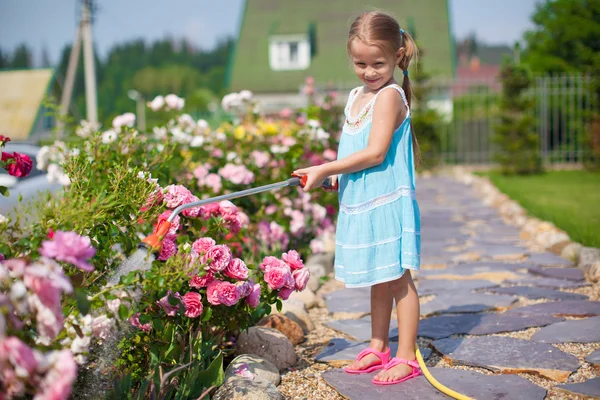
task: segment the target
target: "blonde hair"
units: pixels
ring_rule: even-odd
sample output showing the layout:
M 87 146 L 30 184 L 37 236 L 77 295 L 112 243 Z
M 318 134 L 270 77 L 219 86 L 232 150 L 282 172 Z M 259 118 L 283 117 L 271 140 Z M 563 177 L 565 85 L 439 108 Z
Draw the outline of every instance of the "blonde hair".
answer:
M 400 49 L 404 49 L 404 53 L 397 65 L 402 71 L 407 71 L 413 58 L 418 58 L 418 49 L 413 39 L 409 33 L 401 29 L 398 23 L 394 18 L 387 14 L 379 11 L 373 11 L 364 13 L 357 17 L 350 27 L 347 45 L 347 53 L 351 54 L 351 45 L 355 40 L 359 40 L 368 45 L 374 45 L 379 47 L 384 53 L 396 55 Z M 410 81 L 407 73 L 405 73 L 402 84 L 402 88 L 405 93 L 409 107 L 411 106 L 412 92 Z M 417 163 L 419 158 L 419 146 L 414 131 L 412 136 L 413 144 L 413 149 Z

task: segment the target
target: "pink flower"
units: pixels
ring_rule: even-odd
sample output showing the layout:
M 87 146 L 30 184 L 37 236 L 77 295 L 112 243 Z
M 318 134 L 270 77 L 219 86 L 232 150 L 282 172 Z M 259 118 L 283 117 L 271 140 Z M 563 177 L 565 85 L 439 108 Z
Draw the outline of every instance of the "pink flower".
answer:
M 209 170 L 206 166 L 202 165 L 195 168 L 193 172 L 194 177 L 200 180 L 204 178 L 209 174 Z
M 269 161 L 270 158 L 268 153 L 261 151 L 255 150 L 251 152 L 251 157 L 253 158 L 254 162 L 258 168 L 262 168 L 266 166 Z
M 217 148 L 213 150 L 212 149 L 211 156 L 218 158 L 221 158 L 223 155 L 223 151 L 221 149 Z
M 204 237 L 206 238 L 201 238 L 196 240 L 192 245 L 192 250 L 193 254 L 198 255 L 202 255 L 206 253 L 211 247 L 215 246 L 216 242 L 212 238 Z
M 168 316 L 175 316 L 179 307 L 176 303 L 176 305 L 171 305 L 169 301 L 169 297 L 172 295 L 172 291 L 170 289 L 167 294 L 162 298 L 156 302 L 165 312 Z
M 192 196 L 191 192 L 188 189 L 181 185 L 170 185 L 165 188 L 166 192 L 164 195 L 164 199 L 167 207 L 173 209 L 185 203 L 188 198 Z
M 221 215 L 232 214 L 237 214 L 238 210 L 238 209 L 234 204 L 229 201 L 225 200 L 226 201 L 222 201 L 219 203 L 220 213 Z
M 291 250 L 286 253 L 283 253 L 282 258 L 290 267 L 293 270 L 301 269 L 305 267 L 302 260 L 298 252 L 294 250 Z
M 210 304 L 215 305 L 220 305 L 221 303 L 217 294 L 217 292 L 219 284 L 223 282 L 223 281 L 215 279 L 208 286 L 206 292 L 207 299 Z
M 205 185 L 211 188 L 213 188 L 212 189 L 214 193 L 218 193 L 222 188 L 222 181 L 221 176 L 217 174 L 212 173 L 208 175 L 203 179 L 204 180 L 199 181 L 199 185 Z
M 28 176 L 32 168 L 32 161 L 30 157 L 25 154 L 23 154 L 16 152 L 12 154 L 6 152 L 2 152 L 1 160 L 5 162 L 12 160 L 10 164 L 6 165 L 5 168 L 9 175 L 17 177 L 24 177 Z
M 305 83 L 308 85 L 313 85 L 314 83 L 314 78 L 312 76 L 308 76 L 305 80 Z
M 238 258 L 234 258 L 227 267 L 224 272 L 224 275 L 234 279 L 240 280 L 244 280 L 248 278 L 248 273 L 249 273 L 248 269 L 246 265 L 242 260 Z
M 182 212 L 183 215 L 189 218 L 197 218 L 202 216 L 203 210 L 202 206 L 196 206 L 186 209 L 185 208 Z M 183 202 L 183 204 L 186 204 L 199 201 L 200 200 L 197 196 L 191 195 L 190 194 Z
M 246 185 L 252 183 L 254 180 L 254 174 L 250 171 L 243 165 L 236 165 L 228 163 L 224 167 L 219 170 L 219 174 L 224 178 L 235 184 L 242 184 Z
M 279 268 L 283 268 L 287 267 L 289 268 L 283 261 L 273 256 L 266 256 L 263 260 L 259 267 L 263 272 L 267 272 L 269 269 L 274 267 Z
M 0 351 L 7 360 L 11 363 L 15 370 L 16 375 L 22 377 L 26 378 L 30 377 L 32 373 L 34 373 L 38 365 L 32 349 L 16 337 L 9 337 L 0 341 Z
M 241 224 L 241 226 L 246 227 L 249 225 L 250 221 L 248 215 L 241 211 L 238 211 L 239 220 Z
M 295 289 L 299 292 L 304 290 L 310 277 L 310 272 L 308 268 L 301 268 L 303 269 L 298 269 L 294 271 L 293 272 L 293 276 L 295 283 Z
M 215 272 L 220 272 L 225 270 L 231 261 L 232 255 L 230 249 L 225 245 L 215 245 L 206 251 L 203 260 L 208 263 L 211 270 Z
M 305 124 L 307 120 L 306 117 L 302 116 L 298 116 L 296 119 L 296 123 L 299 125 L 303 125 Z
M 95 317 L 92 322 L 92 335 L 97 338 L 104 339 L 108 338 L 111 331 L 114 326 L 114 320 L 110 318 L 105 315 L 100 315 L 102 316 Z
M 171 235 L 176 235 L 180 227 L 180 218 L 177 214 L 171 223 L 171 227 L 169 229 L 168 234 Z M 164 220 L 165 221 L 170 217 L 173 211 L 171 210 L 165 210 L 158 218 L 158 223 L 159 223 Z
M 138 312 L 130 317 L 129 320 L 132 325 L 140 329 L 145 332 L 149 332 L 151 329 L 151 325 L 152 324 L 148 323 L 142 325 L 139 319 L 140 315 L 140 313 Z
M 283 136 L 280 141 L 283 146 L 289 147 L 294 146 L 297 142 L 297 140 L 295 138 L 287 136 Z
M 237 234 L 241 229 L 242 225 L 240 216 L 236 213 L 237 214 L 224 214 L 223 217 L 225 223 L 228 228 L 233 235 Z
M 327 160 L 332 161 L 337 159 L 337 152 L 331 149 L 326 149 L 323 153 L 323 158 L 325 158 Z
M 277 210 L 277 206 L 273 204 L 271 204 L 265 208 L 265 213 L 266 215 L 270 215 L 274 214 Z
M 276 290 L 280 289 L 286 285 L 291 277 L 291 273 L 289 269 L 286 264 L 286 267 L 282 267 L 276 266 L 268 268 L 264 275 L 264 280 L 268 283 L 268 287 L 272 290 Z
M 178 250 L 176 243 L 171 239 L 166 237 L 163 240 L 162 246 L 157 260 L 164 261 L 168 259 L 174 255 L 177 254 Z
M 203 310 L 203 306 L 201 300 L 201 295 L 196 292 L 188 292 L 183 296 L 183 300 L 185 307 L 185 316 L 192 318 L 197 318 L 201 314 Z
M 256 308 L 258 305 L 260 301 L 261 288 L 260 284 L 256 283 L 258 284 L 254 284 L 251 291 L 246 298 L 246 303 L 250 306 L 254 308 Z
M 69 263 L 86 272 L 93 271 L 94 267 L 86 261 L 93 257 L 96 252 L 95 248 L 91 246 L 90 238 L 86 236 L 81 236 L 74 232 L 57 231 L 54 236 L 53 240 L 49 241 L 43 241 L 39 253 L 46 257 Z
M 219 284 L 216 289 L 216 294 L 220 303 L 229 306 L 233 306 L 239 301 L 240 297 L 240 293 L 237 286 L 229 282 L 224 281 Z
M 251 281 L 242 281 L 236 282 L 236 287 L 237 285 L 240 294 L 240 298 L 244 298 L 248 296 L 251 292 L 253 288 L 253 281 L 249 280 Z
M 246 363 L 242 363 L 239 367 L 234 370 L 234 374 L 243 378 L 252 380 L 255 376 L 255 374 L 251 372 L 248 368 L 248 366 Z
M 212 272 L 211 271 L 207 271 L 204 276 L 201 276 L 197 275 L 192 278 L 190 282 L 190 286 L 194 288 L 199 289 L 205 287 L 206 287 L 214 280 L 214 276 Z
M 66 400 L 70 398 L 72 387 L 77 375 L 77 365 L 70 350 L 63 350 L 58 352 L 53 352 L 46 358 L 52 363 L 50 368 L 39 386 L 40 389 L 33 400 Z
M 204 219 L 208 219 L 212 216 L 219 216 L 220 214 L 220 208 L 219 203 L 211 203 L 204 206 Z
M 324 250 L 324 246 L 323 242 L 319 239 L 313 239 L 312 241 L 311 239 L 310 246 L 309 244 L 312 253 L 314 254 L 318 254 L 323 252 Z
M 290 289 L 290 288 L 285 287 L 281 289 L 280 290 L 278 293 L 278 297 L 279 297 L 284 300 L 288 300 L 288 299 L 292 292 L 293 294 L 294 289 Z
M 292 113 L 292 111 L 290 108 L 286 107 L 287 108 L 282 109 L 279 114 L 281 118 L 287 119 L 291 117 Z
M 290 231 L 294 236 L 298 236 L 299 235 L 304 231 L 306 224 L 305 218 L 303 213 L 301 211 L 297 210 L 292 210 L 291 213 Z
M 164 200 L 162 190 L 159 186 L 154 192 L 149 195 L 145 203 L 143 207 L 142 205 L 141 212 L 146 211 L 150 208 L 155 205 L 162 204 Z

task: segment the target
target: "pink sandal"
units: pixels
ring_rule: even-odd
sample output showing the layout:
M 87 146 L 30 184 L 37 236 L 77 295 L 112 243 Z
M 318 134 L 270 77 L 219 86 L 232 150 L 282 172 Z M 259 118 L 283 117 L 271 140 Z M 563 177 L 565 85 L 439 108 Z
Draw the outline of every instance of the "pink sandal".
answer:
M 412 373 L 406 376 L 396 380 L 388 381 L 381 381 L 373 378 L 372 383 L 379 385 L 391 385 L 401 383 L 405 381 L 418 376 L 422 373 L 418 363 L 416 360 L 412 361 L 405 360 L 400 358 L 394 357 L 385 365 L 384 370 L 386 371 L 400 364 L 404 364 L 409 365 L 412 369 Z
M 353 374 L 364 374 L 372 372 L 383 368 L 389 362 L 391 353 L 389 346 L 386 352 L 380 352 L 375 350 L 369 347 L 359 353 L 356 359 L 357 362 L 366 356 L 372 354 L 380 358 L 380 363 L 373 364 L 363 369 L 358 370 L 345 367 L 344 370 L 346 373 Z

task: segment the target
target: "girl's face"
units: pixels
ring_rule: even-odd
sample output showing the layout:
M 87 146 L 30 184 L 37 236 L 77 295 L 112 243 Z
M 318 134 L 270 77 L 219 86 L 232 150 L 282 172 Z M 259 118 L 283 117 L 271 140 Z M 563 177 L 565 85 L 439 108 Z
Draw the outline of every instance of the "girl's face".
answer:
M 370 90 L 375 91 L 379 89 L 393 78 L 395 68 L 400 60 L 400 57 L 404 49 L 400 49 L 396 55 L 385 54 L 380 47 L 373 45 L 368 45 L 357 39 L 351 43 L 350 54 L 353 62 L 354 70 L 357 76 Z

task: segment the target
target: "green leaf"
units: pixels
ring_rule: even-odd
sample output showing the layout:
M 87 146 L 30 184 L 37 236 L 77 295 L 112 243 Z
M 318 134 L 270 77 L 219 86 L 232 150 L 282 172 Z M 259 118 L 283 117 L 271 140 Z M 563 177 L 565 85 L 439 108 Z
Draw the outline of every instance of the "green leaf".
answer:
M 218 356 L 214 359 L 206 370 L 198 372 L 196 380 L 191 393 L 191 398 L 196 398 L 200 396 L 205 388 L 208 388 L 212 386 L 219 386 L 223 383 L 224 379 L 223 362 L 223 354 L 219 352 Z
M 90 309 L 91 305 L 90 301 L 87 298 L 87 294 L 85 290 L 79 288 L 75 290 L 75 295 L 77 306 L 79 310 L 82 315 L 87 315 Z
M 281 311 L 283 307 L 283 304 L 281 300 L 279 299 L 277 299 L 276 305 L 278 312 L 282 312 Z
M 1 194 L 7 197 L 11 194 L 10 193 L 7 187 L 3 186 L 0 186 L 0 194 Z
M 129 316 L 129 309 L 123 304 L 122 303 L 119 307 L 118 312 L 119 318 L 122 320 L 126 320 Z
M 202 318 L 202 321 L 205 322 L 209 320 L 211 318 L 212 314 L 212 308 L 210 307 L 208 307 L 204 309 L 204 314 Z

